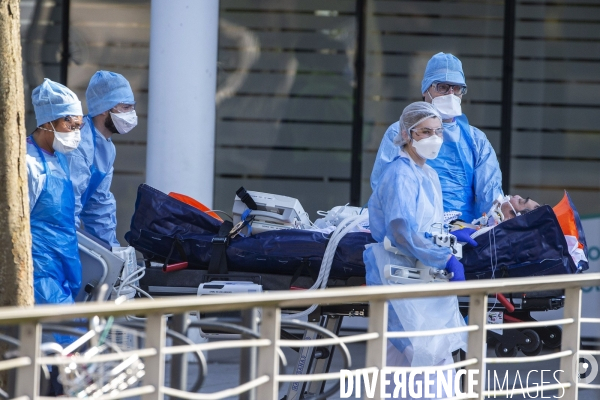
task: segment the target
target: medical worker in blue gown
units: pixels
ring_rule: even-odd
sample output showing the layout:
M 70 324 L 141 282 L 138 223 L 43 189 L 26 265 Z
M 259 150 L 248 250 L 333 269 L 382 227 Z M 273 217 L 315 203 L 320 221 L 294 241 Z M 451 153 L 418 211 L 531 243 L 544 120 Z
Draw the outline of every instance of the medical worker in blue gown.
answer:
M 502 194 L 501 183 L 502 179 L 495 151 L 484 133 L 480 130 L 470 125 L 466 115 L 462 113 L 461 104 L 462 96 L 468 93 L 461 61 L 451 54 L 439 53 L 431 58 L 427 64 L 422 82 L 421 92 L 425 101 L 434 105 L 442 117 L 444 130 L 444 143 L 437 158 L 426 162 L 438 173 L 443 193 L 444 211 L 460 211 L 463 215 L 459 218 L 470 223 L 474 219 L 480 217 L 491 208 L 493 201 Z M 371 177 L 371 186 L 374 191 L 381 178 L 385 165 L 393 160 L 396 155 L 396 149 L 392 140 L 398 135 L 398 121 L 388 128 L 381 142 Z
M 378 243 L 367 246 L 364 255 L 367 285 L 395 285 L 384 275 L 384 265 L 389 264 L 414 267 L 418 259 L 427 266 L 444 269 L 454 274 L 452 280 L 464 280 L 464 267 L 450 252 L 449 248 L 436 246 L 425 234 L 432 231 L 432 225 L 443 222 L 442 190 L 436 171 L 425 162 L 435 159 L 443 143 L 443 130 L 441 117 L 436 108 L 426 102 L 415 102 L 405 108 L 399 122 L 402 132 L 392 139 L 396 154 L 391 162 L 385 165 L 377 185 L 368 202 L 370 229 L 373 237 Z M 464 326 L 464 321 L 459 311 L 457 297 L 450 297 L 398 300 L 390 301 L 388 327 L 390 331 L 443 329 Z M 405 339 L 391 339 L 388 343 L 387 366 L 432 366 L 452 363 L 452 351 L 466 346 L 465 337 L 461 334 Z M 383 242 L 386 237 L 400 254 L 395 254 L 384 249 Z M 459 233 L 459 240 L 471 241 Z
M 128 81 L 121 74 L 105 71 L 98 71 L 91 77 L 86 93 L 88 113 L 84 118 L 86 123 L 81 132 L 81 142 L 78 148 L 67 155 L 75 194 L 75 213 L 77 226 L 108 243 L 112 248 L 121 246 L 116 237 L 116 201 L 110 190 L 113 175 L 116 152 L 112 138 L 113 134 L 126 134 L 137 125 L 134 96 Z
M 36 304 L 57 303 L 66 304 L 73 303 L 81 285 L 81 265 L 79 257 L 75 223 L 75 204 L 73 186 L 70 180 L 68 164 L 65 155 L 76 149 L 80 141 L 80 130 L 83 124 L 81 103 L 73 92 L 61 84 L 45 79 L 43 83 L 32 91 L 32 100 L 38 127 L 26 140 L 26 162 L 28 177 L 33 264 L 34 268 L 34 295 Z

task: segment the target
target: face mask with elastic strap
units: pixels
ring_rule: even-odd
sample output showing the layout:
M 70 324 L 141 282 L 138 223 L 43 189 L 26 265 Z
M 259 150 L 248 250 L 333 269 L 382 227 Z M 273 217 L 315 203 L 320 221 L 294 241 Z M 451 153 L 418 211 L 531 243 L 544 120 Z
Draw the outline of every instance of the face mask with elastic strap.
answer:
M 79 144 L 81 139 L 80 130 L 75 130 L 68 132 L 57 132 L 51 121 L 50 123 L 53 129 L 51 130 L 41 127 L 37 127 L 40 129 L 53 132 L 54 134 L 53 144 L 52 146 L 55 151 L 65 154 L 70 152 L 76 149 Z
M 111 118 L 117 130 L 121 134 L 125 134 L 131 131 L 137 125 L 138 121 L 137 115 L 135 110 L 123 113 L 114 113 L 110 112 Z
M 431 137 L 422 139 L 418 141 L 412 139 L 412 144 L 416 151 L 422 158 L 431 160 L 436 158 L 439 153 L 441 147 L 443 143 L 443 139 L 435 134 L 434 133 Z
M 441 115 L 443 119 L 450 119 L 458 116 L 462 114 L 461 104 L 461 100 L 457 95 L 451 94 L 440 96 L 433 98 L 428 90 L 427 92 L 432 101 L 432 105 L 436 108 Z

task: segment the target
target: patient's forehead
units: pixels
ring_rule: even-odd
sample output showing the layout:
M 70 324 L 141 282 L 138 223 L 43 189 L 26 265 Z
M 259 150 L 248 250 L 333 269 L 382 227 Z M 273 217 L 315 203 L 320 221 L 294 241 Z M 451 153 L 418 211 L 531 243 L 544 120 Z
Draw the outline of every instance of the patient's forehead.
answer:
M 532 210 L 536 208 L 540 207 L 540 204 L 534 200 L 528 197 L 524 198 L 519 195 L 515 195 L 510 197 L 510 203 L 512 204 L 516 211 L 526 210 L 524 209 Z

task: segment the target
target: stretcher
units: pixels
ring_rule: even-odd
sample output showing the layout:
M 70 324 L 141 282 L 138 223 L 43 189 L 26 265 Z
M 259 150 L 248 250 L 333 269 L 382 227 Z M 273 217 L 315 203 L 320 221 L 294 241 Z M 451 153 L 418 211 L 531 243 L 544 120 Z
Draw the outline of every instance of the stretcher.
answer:
M 295 229 L 262 232 L 256 235 L 229 237 L 231 227 L 188 204 L 145 185 L 140 185 L 135 210 L 126 240 L 145 257 L 148 268 L 140 283 L 142 289 L 154 296 L 197 294 L 199 285 L 212 279 L 252 280 L 259 277 L 264 290 L 284 290 L 305 289 L 311 287 L 318 274 L 329 237 L 319 232 Z M 482 279 L 544 275 L 564 273 L 577 273 L 587 269 L 587 265 L 575 265 L 569 253 L 565 238 L 553 210 L 547 205 L 506 222 L 494 229 L 494 234 L 482 235 L 476 238 L 479 245 L 475 248 L 466 246 L 462 249 L 467 279 Z M 337 245 L 326 287 L 360 286 L 365 284 L 365 268 L 362 256 L 366 244 L 375 243 L 369 233 L 358 232 L 345 235 Z M 513 356 L 516 349 L 531 355 L 541 351 L 541 345 L 552 347 L 560 343 L 560 328 L 548 327 L 531 332 L 506 330 L 500 335 L 492 332 L 489 339 L 503 356 Z M 509 301 L 516 309 L 511 311 L 494 299 L 490 305 L 491 310 L 502 310 L 507 319 L 530 320 L 531 305 L 535 305 L 539 311 L 562 308 L 561 293 L 549 295 L 526 294 L 514 295 Z M 340 323 L 343 316 L 366 316 L 365 305 L 348 305 L 348 309 L 336 315 Z M 328 315 L 321 315 L 321 325 L 329 327 L 333 323 Z M 325 361 L 315 362 L 318 368 L 322 368 Z M 331 329 L 340 328 L 334 324 Z
M 164 272 L 185 268 L 196 270 L 207 270 L 210 274 L 234 272 L 281 275 L 292 277 L 318 275 L 330 237 L 319 231 L 295 229 L 269 231 L 250 236 L 239 235 L 231 237 L 232 224 L 221 221 L 182 201 L 143 184 L 139 187 L 134 214 L 131 221 L 130 231 L 125 235 L 126 240 L 150 262 L 162 263 Z M 588 268 L 587 263 L 575 266 L 559 223 L 550 206 L 543 206 L 533 211 L 502 223 L 489 233 L 476 237 L 478 247 L 464 246 L 461 262 L 465 265 L 466 279 L 482 279 L 578 273 Z M 365 276 L 363 253 L 365 245 L 375 242 L 368 232 L 352 232 L 343 236 L 336 247 L 328 277 L 332 279 L 355 282 Z

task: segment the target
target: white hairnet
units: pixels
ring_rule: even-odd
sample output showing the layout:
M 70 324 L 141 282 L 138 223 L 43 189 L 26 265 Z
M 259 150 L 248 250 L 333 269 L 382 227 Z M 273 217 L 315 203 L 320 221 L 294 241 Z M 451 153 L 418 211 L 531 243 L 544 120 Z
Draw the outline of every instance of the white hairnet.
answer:
M 398 133 L 394 139 L 394 144 L 398 146 L 402 146 L 407 143 L 404 137 L 401 132 L 406 131 L 410 138 L 410 130 L 426 119 L 436 117 L 441 121 L 442 119 L 439 113 L 433 105 L 424 101 L 420 101 L 409 104 L 404 110 L 399 120 L 399 129 Z

